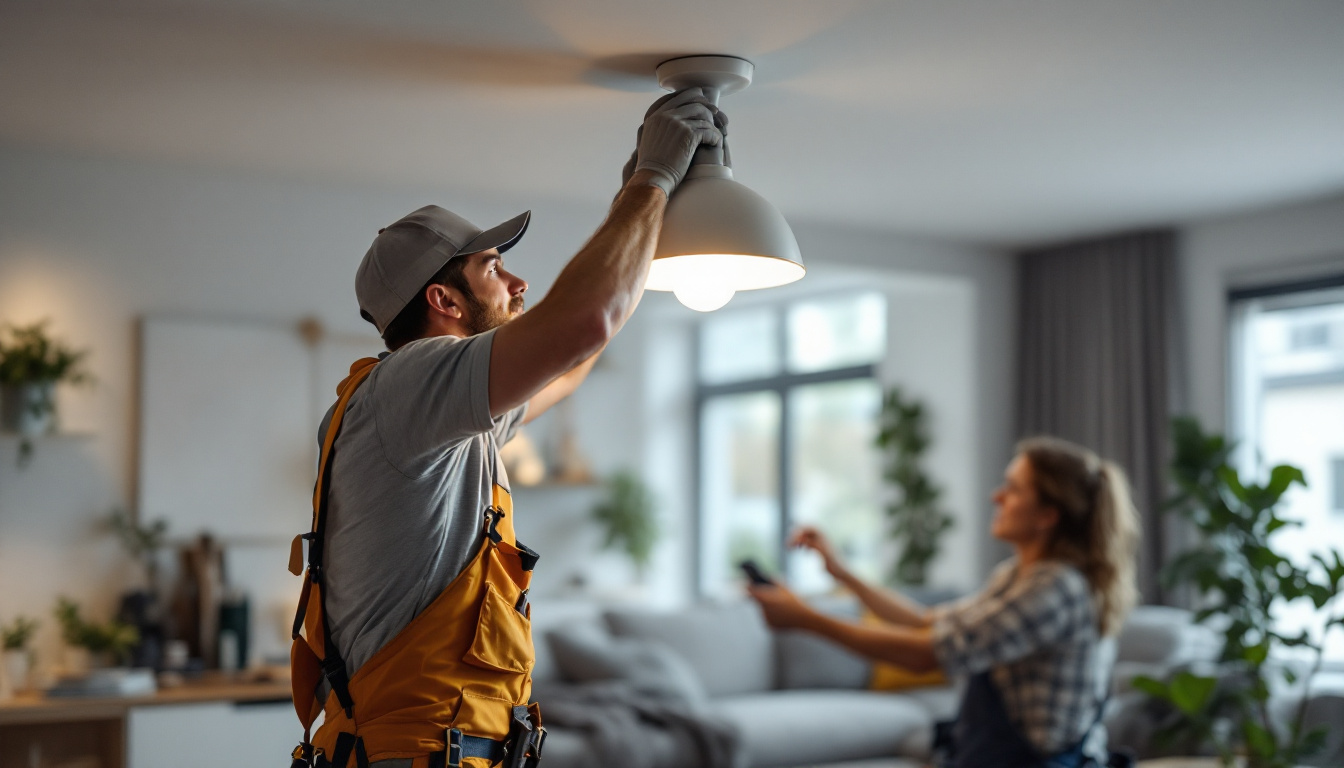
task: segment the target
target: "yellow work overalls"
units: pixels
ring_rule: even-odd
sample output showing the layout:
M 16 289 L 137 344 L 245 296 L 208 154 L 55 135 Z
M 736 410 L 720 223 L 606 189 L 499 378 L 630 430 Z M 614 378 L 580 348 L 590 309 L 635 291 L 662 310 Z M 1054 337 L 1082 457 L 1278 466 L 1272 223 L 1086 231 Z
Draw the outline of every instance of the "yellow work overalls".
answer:
M 510 492 L 493 483 L 492 507 L 481 512 L 485 538 L 475 557 L 429 606 L 347 680 L 340 655 L 329 641 L 322 599 L 322 537 L 332 449 L 351 395 L 375 367 L 377 359 L 367 358 L 356 362 L 338 389 L 339 398 L 323 442 L 316 488 L 312 532 L 304 537 L 310 540 L 308 563 L 294 629 L 291 663 L 295 709 L 305 728 L 304 743 L 294 751 L 295 766 L 311 765 L 343 768 L 352 756 L 357 764 L 393 758 L 412 758 L 414 768 L 460 765 L 482 768 L 503 760 L 506 740 L 514 736 L 507 749 L 525 755 L 510 755 L 510 764 L 534 765 L 544 734 L 536 705 L 527 710 L 534 659 L 527 592 L 536 554 L 515 541 Z M 296 537 L 290 568 L 297 574 L 301 566 L 301 544 Z M 310 727 L 323 710 L 325 720 L 309 743 Z M 324 676 L 331 690 L 322 703 L 317 692 Z

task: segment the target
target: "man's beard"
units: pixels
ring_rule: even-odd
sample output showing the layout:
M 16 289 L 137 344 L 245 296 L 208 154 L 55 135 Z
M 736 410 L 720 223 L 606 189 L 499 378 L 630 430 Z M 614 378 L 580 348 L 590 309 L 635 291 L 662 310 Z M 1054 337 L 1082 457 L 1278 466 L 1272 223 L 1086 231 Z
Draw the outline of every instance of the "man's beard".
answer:
M 477 299 L 475 295 L 469 292 L 464 294 L 466 314 L 463 322 L 468 333 L 473 336 L 496 328 L 508 322 L 522 312 L 524 308 L 524 299 L 522 295 L 512 296 L 507 311 L 488 306 Z

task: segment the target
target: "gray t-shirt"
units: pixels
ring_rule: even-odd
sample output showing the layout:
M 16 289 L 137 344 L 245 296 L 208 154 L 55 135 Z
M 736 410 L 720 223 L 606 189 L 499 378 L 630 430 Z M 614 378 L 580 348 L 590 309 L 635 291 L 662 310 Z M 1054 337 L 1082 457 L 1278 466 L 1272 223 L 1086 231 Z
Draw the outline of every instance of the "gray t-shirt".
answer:
M 464 339 L 447 336 L 417 340 L 386 356 L 351 397 L 334 449 L 327 514 L 325 604 L 332 635 L 351 676 L 445 589 L 476 553 L 482 539 L 482 514 L 489 503 L 492 477 L 487 461 L 493 461 L 495 483 L 509 487 L 496 450 L 512 437 L 526 412 L 525 404 L 495 419 L 490 418 L 488 391 L 492 331 Z M 319 433 L 319 445 L 332 415 L 329 409 Z

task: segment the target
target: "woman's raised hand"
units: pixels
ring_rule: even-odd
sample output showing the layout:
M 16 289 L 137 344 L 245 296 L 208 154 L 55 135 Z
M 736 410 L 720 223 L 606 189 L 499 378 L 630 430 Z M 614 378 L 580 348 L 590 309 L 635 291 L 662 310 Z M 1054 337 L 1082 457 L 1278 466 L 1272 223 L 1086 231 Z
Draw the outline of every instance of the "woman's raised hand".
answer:
M 814 526 L 803 526 L 796 529 L 791 535 L 788 542 L 789 547 L 811 549 L 818 553 L 823 559 L 826 570 L 834 577 L 838 579 L 847 573 L 843 564 L 839 559 L 827 537 Z

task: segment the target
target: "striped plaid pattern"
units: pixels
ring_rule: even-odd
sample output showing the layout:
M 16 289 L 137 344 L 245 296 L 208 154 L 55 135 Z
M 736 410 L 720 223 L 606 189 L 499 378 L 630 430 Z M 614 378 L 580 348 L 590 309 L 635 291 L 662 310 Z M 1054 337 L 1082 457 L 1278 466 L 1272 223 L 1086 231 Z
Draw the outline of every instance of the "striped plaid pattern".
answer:
M 981 593 L 933 608 L 933 648 L 944 670 L 951 676 L 969 675 L 990 670 L 1012 723 L 1044 754 L 1051 755 L 1074 747 L 1094 720 L 1114 661 L 1114 642 L 1100 639 L 1089 585 L 1080 570 L 1059 562 L 1040 562 L 1019 575 L 1015 557 L 999 564 Z M 1105 729 L 1099 725 L 1088 737 L 1085 753 L 1105 759 Z

